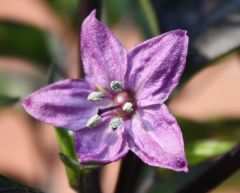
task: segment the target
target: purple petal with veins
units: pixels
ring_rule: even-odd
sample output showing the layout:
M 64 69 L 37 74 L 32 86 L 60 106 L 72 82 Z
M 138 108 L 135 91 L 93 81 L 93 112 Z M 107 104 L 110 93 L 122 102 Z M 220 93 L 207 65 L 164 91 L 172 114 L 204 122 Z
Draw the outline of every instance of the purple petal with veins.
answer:
M 37 119 L 52 124 L 56 126 L 70 129 L 74 131 L 78 130 L 85 127 L 87 121 L 91 115 L 96 114 L 99 108 L 104 107 L 111 101 L 106 100 L 94 103 L 86 100 L 89 93 L 93 92 L 95 90 L 88 83 L 83 80 L 77 79 L 67 79 L 69 80 L 60 81 L 54 84 L 52 84 L 37 91 L 21 101 L 23 106 L 27 112 Z

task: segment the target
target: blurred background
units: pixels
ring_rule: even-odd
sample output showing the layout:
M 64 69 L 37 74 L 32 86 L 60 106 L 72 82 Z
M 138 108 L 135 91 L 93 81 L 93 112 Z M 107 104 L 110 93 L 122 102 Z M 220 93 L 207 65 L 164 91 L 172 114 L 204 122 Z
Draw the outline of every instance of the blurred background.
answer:
M 68 77 L 75 78 L 79 77 L 82 73 L 79 49 L 79 34 L 81 23 L 92 8 L 98 8 L 99 17 L 113 32 L 127 49 L 147 39 L 173 29 L 179 28 L 188 30 L 190 41 L 188 58 L 185 72 L 178 88 L 168 102 L 171 111 L 177 118 L 182 130 L 186 145 L 187 156 L 191 167 L 189 174 L 181 174 L 145 166 L 135 192 L 140 193 L 172 193 L 188 179 L 211 161 L 215 160 L 229 150 L 240 141 L 240 43 L 240 0 L 234 0 L 104 0 L 100 1 L 82 0 L 0 0 L 0 174 L 48 193 L 70 193 L 74 192 L 69 186 L 63 163 L 59 159 L 58 154 L 60 150 L 57 144 L 55 131 L 52 126 L 38 122 L 27 115 L 19 104 L 19 100 L 41 87 L 53 81 Z M 103 193 L 113 193 L 116 185 L 121 162 L 116 162 L 106 166 L 101 170 L 100 183 Z M 220 186 L 212 191 L 212 193 L 240 193 L 240 172 L 238 171 Z

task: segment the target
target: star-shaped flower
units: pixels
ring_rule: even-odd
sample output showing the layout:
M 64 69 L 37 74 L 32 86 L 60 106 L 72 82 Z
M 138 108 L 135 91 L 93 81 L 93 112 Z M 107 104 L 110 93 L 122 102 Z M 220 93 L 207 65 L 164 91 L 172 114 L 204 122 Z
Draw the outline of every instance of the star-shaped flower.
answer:
M 22 104 L 28 113 L 37 119 L 56 126 L 70 129 L 74 132 L 75 146 L 75 150 L 81 163 L 94 162 L 106 163 L 115 161 L 120 159 L 130 150 L 146 163 L 153 166 L 161 167 L 171 169 L 178 171 L 187 171 L 187 163 L 185 158 L 183 138 L 176 120 L 170 113 L 164 102 L 177 85 L 184 68 L 186 59 L 188 43 L 188 38 L 185 30 L 176 30 L 165 33 L 135 46 L 131 50 L 127 51 L 112 34 L 111 31 L 95 18 L 95 10 L 83 22 L 81 34 L 81 53 L 85 74 L 85 80 L 81 79 L 69 79 L 57 82 L 41 89 L 32 94 L 22 101 Z

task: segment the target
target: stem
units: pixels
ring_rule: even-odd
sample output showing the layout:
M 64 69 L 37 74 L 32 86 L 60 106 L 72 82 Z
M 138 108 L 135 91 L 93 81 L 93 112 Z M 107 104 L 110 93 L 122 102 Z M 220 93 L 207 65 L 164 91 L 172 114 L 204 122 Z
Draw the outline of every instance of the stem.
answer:
M 97 170 L 92 171 L 89 173 L 84 173 L 82 174 L 80 179 L 81 181 L 80 180 L 81 187 L 80 187 L 78 192 L 81 193 L 101 193 L 100 181 L 99 179 L 100 169 L 95 169 Z
M 240 143 L 237 145 L 231 150 L 221 158 L 214 163 L 200 175 L 197 178 L 192 180 L 189 184 L 185 185 L 183 188 L 179 189 L 176 193 L 189 193 L 187 192 L 194 193 L 204 193 L 208 192 L 219 185 L 220 184 L 229 177 L 240 168 Z
M 107 112 L 110 111 L 114 110 L 121 107 L 121 105 L 117 105 L 109 107 L 103 109 L 99 109 L 98 112 L 99 117 L 101 114 L 102 116 L 102 114 Z
M 141 172 L 144 165 L 141 160 L 137 158 L 134 154 L 130 152 L 123 160 L 121 166 L 119 177 L 115 190 L 115 193 L 134 193 L 136 190 L 136 186 Z
M 85 193 L 84 187 L 85 189 L 84 182 L 84 178 L 85 180 L 84 175 L 85 174 L 81 174 L 80 177 L 80 182 L 79 187 L 80 193 Z

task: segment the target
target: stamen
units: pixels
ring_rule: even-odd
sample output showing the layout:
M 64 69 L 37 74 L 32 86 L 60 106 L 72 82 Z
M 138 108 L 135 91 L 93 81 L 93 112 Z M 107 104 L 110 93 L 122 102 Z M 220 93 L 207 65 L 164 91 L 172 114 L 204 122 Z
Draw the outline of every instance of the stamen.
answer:
M 123 105 L 122 109 L 123 111 L 128 112 L 132 112 L 133 110 L 133 104 L 131 102 L 127 102 Z
M 92 92 L 88 95 L 87 100 L 92 101 L 100 101 L 104 95 L 104 93 L 100 92 Z
M 93 127 L 97 125 L 101 122 L 101 117 L 100 116 L 96 114 L 97 115 L 95 115 L 88 120 L 86 126 L 89 127 Z
M 119 81 L 113 80 L 115 81 L 111 81 L 111 87 L 114 91 L 118 91 L 116 92 L 122 91 L 123 88 L 123 84 Z
M 115 130 L 123 123 L 123 119 L 121 117 L 117 117 L 113 119 L 112 119 L 110 123 L 111 128 L 114 130 Z

